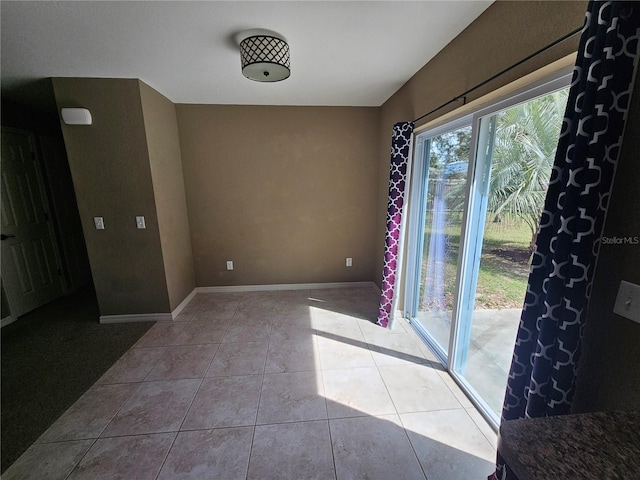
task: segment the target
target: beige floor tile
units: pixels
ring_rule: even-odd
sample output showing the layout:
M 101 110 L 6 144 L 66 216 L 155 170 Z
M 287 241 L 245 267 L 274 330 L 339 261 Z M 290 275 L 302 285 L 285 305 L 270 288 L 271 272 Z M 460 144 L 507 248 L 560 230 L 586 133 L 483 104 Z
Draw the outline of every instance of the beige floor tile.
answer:
M 292 316 L 292 315 L 304 317 L 309 316 L 310 312 L 310 307 L 306 299 L 303 301 L 298 301 L 280 302 L 275 304 L 274 310 L 275 318 L 284 315 Z
M 181 334 L 187 323 L 185 322 L 176 323 L 162 322 L 157 322 L 142 336 L 134 346 L 135 347 L 153 347 L 173 345 L 175 341 L 179 336 Z
M 484 479 L 493 468 L 496 435 L 405 320 L 399 319 L 391 331 L 375 325 L 380 291 L 368 287 L 347 289 L 197 294 L 174 322 L 156 323 L 101 379 L 38 440 L 1 478 L 6 479 L 67 479 L 104 478 L 152 478 L 167 479 L 208 478 L 228 480 L 236 478 L 319 479 L 337 479 L 425 479 L 463 480 Z M 88 440 L 58 441 L 80 437 Z
M 375 363 L 366 343 L 360 340 L 355 340 L 328 333 L 323 334 L 319 334 L 317 340 L 321 369 L 326 370 L 345 368 L 364 367 L 375 366 Z
M 400 418 L 406 430 L 427 478 L 454 480 L 486 479 L 489 474 L 494 471 L 495 450 L 472 420 L 464 409 L 401 414 Z
M 459 402 L 440 377 L 429 365 L 400 365 L 379 367 L 379 371 L 383 379 L 396 408 L 399 413 L 462 408 Z
M 313 328 L 320 334 L 329 334 L 350 339 L 357 340 L 365 343 L 365 340 L 357 320 L 349 316 L 332 313 L 333 314 L 320 313 L 314 312 L 314 316 L 312 322 Z
M 270 324 L 273 320 L 273 306 L 266 305 L 258 302 L 254 304 L 245 302 L 242 302 L 238 307 L 235 314 L 233 316 L 233 321 L 242 321 L 263 322 Z
M 311 338 L 314 336 L 315 332 L 310 318 L 303 319 L 297 316 L 293 316 L 291 317 L 276 317 L 272 325 L 271 334 L 270 338 L 274 341 L 282 341 L 293 340 L 299 342 L 304 341 L 304 336 Z
M 474 408 L 474 406 L 465 393 L 461 389 L 455 381 L 443 366 L 442 368 L 437 368 L 435 369 L 440 377 L 445 383 L 449 389 L 456 397 L 460 403 L 463 408 Z
M 428 363 L 418 344 L 407 333 L 400 333 L 396 334 L 368 335 L 366 337 L 375 362 L 378 366 L 397 365 L 411 365 Z
M 264 373 L 267 352 L 268 350 L 268 342 L 259 343 L 251 342 L 245 343 L 225 343 L 221 344 L 210 366 L 206 373 L 206 377 L 228 376 L 262 374 Z
M 274 480 L 329 480 L 335 478 L 328 424 L 325 420 L 306 422 L 256 426 L 247 479 Z
M 322 383 L 322 379 L 319 372 L 291 372 L 293 373 L 270 374 L 264 376 L 257 419 L 257 424 L 264 424 L 326 419 L 327 412 Z
M 189 321 L 193 316 L 193 315 L 197 313 L 201 306 L 201 302 L 195 300 L 197 296 L 188 303 L 183 309 L 180 313 L 173 321 Z
M 212 304 L 221 303 L 239 303 L 245 299 L 246 293 L 244 292 L 217 292 L 215 293 L 206 293 L 198 294 L 198 296 L 202 296 L 202 303 L 208 303 Z
M 222 301 L 215 300 L 203 302 L 199 309 L 192 319 L 195 321 L 219 321 L 230 320 L 236 312 L 240 303 L 238 300 Z
M 375 304 L 360 300 L 355 301 L 347 299 L 343 299 L 337 301 L 329 302 L 323 306 L 328 311 L 333 311 L 360 321 L 369 321 L 376 322 L 378 311 L 377 301 Z
M 372 320 L 358 319 L 358 325 L 361 330 L 365 336 L 365 341 L 368 336 L 388 334 L 406 333 L 403 327 L 397 322 L 393 324 L 392 328 L 384 328 L 376 323 L 377 318 Z
M 362 286 L 356 286 L 345 288 L 312 289 L 310 293 L 311 297 L 327 301 L 334 300 L 347 300 L 354 301 L 363 300 L 374 301 L 379 299 L 380 295 L 373 286 L 364 285 Z
M 95 384 L 131 383 L 142 382 L 160 358 L 166 352 L 167 347 L 146 347 L 144 348 L 132 348 L 121 357 Z
M 181 430 L 205 429 L 227 427 L 255 425 L 262 380 L 262 375 L 252 375 L 248 376 L 241 376 L 205 378 L 182 425 Z
M 487 439 L 494 449 L 497 449 L 497 434 L 495 430 L 494 430 L 480 413 L 480 412 L 473 407 L 465 409 L 471 418 L 478 427 L 483 434 Z
M 271 331 L 271 321 L 259 320 L 249 320 L 239 319 L 234 317 L 229 326 L 222 340 L 223 343 L 259 342 L 268 342 Z
M 93 444 L 95 440 L 80 440 L 54 443 L 35 444 L 28 448 L 22 456 L 2 474 L 2 480 L 64 480 Z
M 238 427 L 234 428 L 179 432 L 157 480 L 242 480 L 246 478 L 254 429 L 253 427 Z
M 199 378 L 182 380 L 148 382 L 142 383 L 113 419 L 102 434 L 101 437 L 169 432 L 178 430 L 196 393 L 200 382 Z
M 218 348 L 218 344 L 205 344 L 203 345 L 196 345 L 167 347 L 167 350 L 154 367 L 145 379 L 146 381 L 165 380 L 171 380 L 195 378 L 203 378 Z
M 155 479 L 158 473 L 175 437 L 176 433 L 163 433 L 165 434 L 142 435 L 98 439 L 71 474 L 68 480 L 103 480 L 124 479 L 151 480 Z
M 195 313 L 186 313 L 183 311 L 173 319 L 173 322 L 186 322 L 191 320 L 194 314 Z
M 229 323 L 229 319 L 221 322 L 195 321 L 191 321 L 187 323 L 184 329 L 179 336 L 174 339 L 171 345 L 189 345 L 202 344 L 221 343 L 227 330 Z
M 354 416 L 377 415 L 397 413 L 377 368 L 371 367 L 335 370 L 327 370 L 322 372 L 329 418 L 350 417 Z
M 265 373 L 280 373 L 298 371 L 312 371 L 318 368 L 320 364 L 315 337 L 311 332 L 307 333 L 288 336 L 279 336 L 274 332 L 272 332 L 265 368 Z
M 93 386 L 77 401 L 39 438 L 37 442 L 47 442 L 97 438 L 102 432 L 125 402 L 129 399 L 139 384 L 117 384 L 115 385 L 105 385 Z
M 197 322 L 208 322 L 212 324 L 225 325 L 232 320 L 238 306 L 230 306 L 227 304 L 223 307 L 219 309 L 215 309 L 206 305 L 201 306 L 197 313 L 192 316 L 190 321 Z
M 259 310 L 263 313 L 273 314 L 277 302 L 277 298 L 271 294 L 274 292 L 246 292 L 236 314 L 237 313 L 244 310 L 252 310 L 254 311 Z
M 336 469 L 337 479 L 353 479 L 388 480 L 392 479 L 413 480 L 426 480 L 397 415 L 387 416 L 334 419 L 330 420 L 330 428 Z M 432 477 L 437 478 L 449 480 L 448 477 Z

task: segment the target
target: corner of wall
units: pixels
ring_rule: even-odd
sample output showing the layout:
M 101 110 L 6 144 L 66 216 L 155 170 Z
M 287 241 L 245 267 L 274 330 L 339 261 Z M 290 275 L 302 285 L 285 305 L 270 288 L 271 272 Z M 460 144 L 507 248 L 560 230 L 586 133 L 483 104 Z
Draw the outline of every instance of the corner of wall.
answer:
M 170 309 L 174 311 L 195 288 L 195 277 L 183 171 L 182 159 L 177 122 L 176 107 L 170 100 L 143 82 L 139 81 L 140 94 L 155 203 L 165 274 L 165 279 L 169 297 Z
M 170 311 L 161 246 L 138 81 L 134 79 L 54 78 L 52 82 L 58 107 L 84 107 L 91 111 L 94 123 L 89 126 L 61 125 L 66 148 L 101 315 L 143 314 Z M 105 230 L 95 230 L 93 216 L 104 217 Z M 146 230 L 136 229 L 135 216 L 145 215 Z

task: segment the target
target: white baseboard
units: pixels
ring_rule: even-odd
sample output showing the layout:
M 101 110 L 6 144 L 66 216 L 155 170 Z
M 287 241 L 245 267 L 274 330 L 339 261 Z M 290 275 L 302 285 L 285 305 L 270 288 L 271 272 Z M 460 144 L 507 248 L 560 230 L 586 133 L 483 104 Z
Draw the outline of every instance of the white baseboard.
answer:
M 100 316 L 100 323 L 105 324 L 139 322 L 150 321 L 173 321 L 194 297 L 197 293 L 216 293 L 239 292 L 275 291 L 298 290 L 325 289 L 338 288 L 371 287 L 379 291 L 377 286 L 374 282 L 369 281 L 365 282 L 346 282 L 324 283 L 290 284 L 258 285 L 225 286 L 203 287 L 197 287 L 170 313 L 110 315 Z M 4 326 L 4 318 L 1 325 Z
M 221 293 L 244 292 L 271 291 L 298 290 L 324 289 L 341 288 L 366 287 L 377 287 L 374 282 L 367 281 L 365 282 L 345 282 L 323 283 L 289 284 L 253 285 L 228 286 L 196 287 L 197 293 Z
M 4 327 L 16 321 L 17 319 L 12 316 L 9 316 L 5 317 L 0 320 L 0 328 Z
M 104 324 L 123 323 L 157 321 L 173 321 L 172 313 L 155 313 L 153 314 L 139 314 L 117 315 L 110 315 L 100 316 L 100 323 Z
M 194 288 L 193 290 L 171 313 L 172 320 L 176 318 L 182 311 L 186 306 L 195 296 L 198 292 L 197 293 L 197 288 Z

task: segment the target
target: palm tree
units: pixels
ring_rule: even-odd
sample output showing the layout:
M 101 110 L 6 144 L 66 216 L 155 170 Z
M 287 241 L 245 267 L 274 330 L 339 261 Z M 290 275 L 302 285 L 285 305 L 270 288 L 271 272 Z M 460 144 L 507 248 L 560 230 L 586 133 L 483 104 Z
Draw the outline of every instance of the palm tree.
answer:
M 520 219 L 526 223 L 531 232 L 531 249 L 533 247 L 554 159 L 569 90 L 565 89 L 510 108 L 498 114 L 489 190 L 488 209 L 497 220 L 504 216 Z

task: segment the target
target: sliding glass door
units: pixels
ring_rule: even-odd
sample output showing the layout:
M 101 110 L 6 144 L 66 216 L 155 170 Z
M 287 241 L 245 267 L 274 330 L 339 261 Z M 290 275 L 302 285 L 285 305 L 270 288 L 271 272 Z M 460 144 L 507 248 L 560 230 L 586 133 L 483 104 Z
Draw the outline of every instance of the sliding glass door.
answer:
M 417 273 L 419 277 L 413 284 L 412 307 L 414 323 L 426 333 L 431 346 L 442 359 L 446 358 L 449 348 L 456 283 L 456 273 L 460 243 L 472 128 L 469 119 L 463 119 L 442 132 L 420 139 L 418 149 L 419 154 L 423 161 L 422 178 L 416 185 L 420 190 L 421 209 L 418 219 L 421 235 L 416 246 L 419 252 L 417 258 L 420 263 Z
M 568 77 L 564 76 L 531 88 L 471 115 L 417 135 L 411 196 L 405 313 L 414 327 L 485 414 L 497 425 L 527 282 L 530 257 L 551 171 L 566 104 Z

